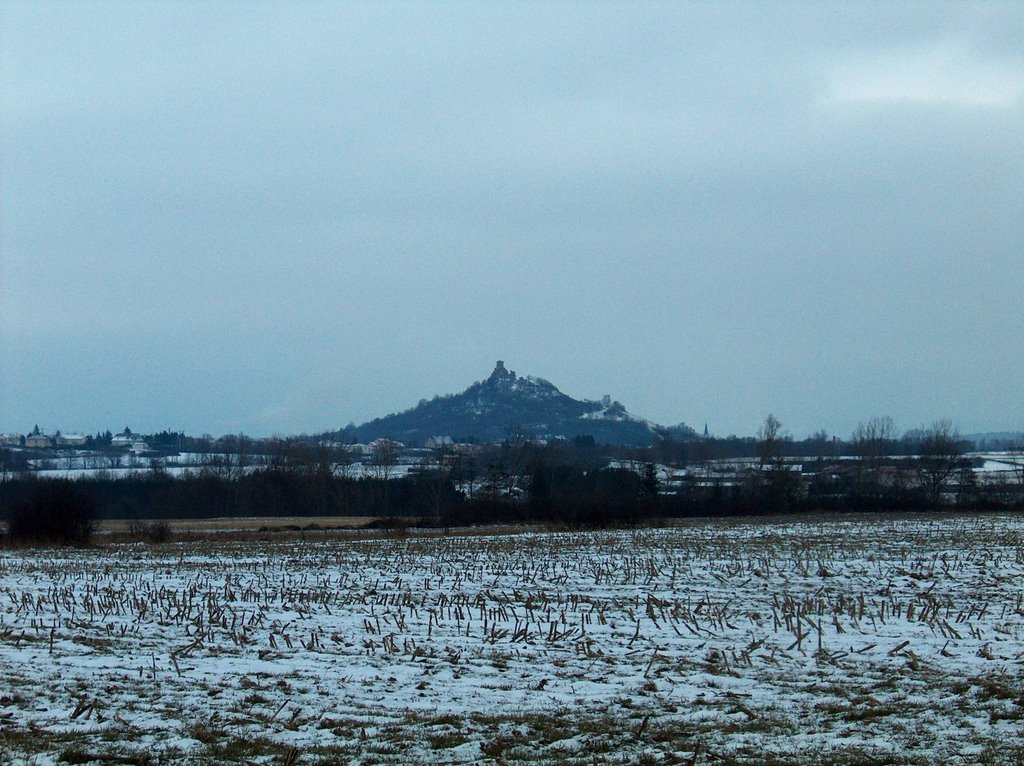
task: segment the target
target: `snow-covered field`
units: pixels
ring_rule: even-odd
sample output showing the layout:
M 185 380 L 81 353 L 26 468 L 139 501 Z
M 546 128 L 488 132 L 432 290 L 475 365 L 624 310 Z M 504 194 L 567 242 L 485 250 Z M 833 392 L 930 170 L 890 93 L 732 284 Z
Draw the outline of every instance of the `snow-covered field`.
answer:
M 108 544 L 95 550 L 0 551 L 0 763 L 39 764 L 64 762 L 245 763 L 1020 763 L 1024 754 L 1024 520 L 1016 516 L 948 516 L 759 522 L 695 522 L 667 530 L 337 539 L 268 543 L 220 542 L 152 547 Z

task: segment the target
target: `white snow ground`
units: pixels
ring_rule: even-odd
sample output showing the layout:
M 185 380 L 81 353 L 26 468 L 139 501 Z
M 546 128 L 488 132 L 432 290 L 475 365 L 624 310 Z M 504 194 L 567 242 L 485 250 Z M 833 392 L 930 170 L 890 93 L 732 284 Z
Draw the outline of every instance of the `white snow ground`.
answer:
M 116 755 L 153 763 L 281 763 L 293 747 L 300 763 L 691 763 L 808 763 L 1019 763 L 1024 754 L 1024 520 L 1016 516 L 873 517 L 813 522 L 697 522 L 666 530 L 270 542 L 225 542 L 166 546 L 110 545 L 88 550 L 0 551 L 0 762 L 40 765 Z

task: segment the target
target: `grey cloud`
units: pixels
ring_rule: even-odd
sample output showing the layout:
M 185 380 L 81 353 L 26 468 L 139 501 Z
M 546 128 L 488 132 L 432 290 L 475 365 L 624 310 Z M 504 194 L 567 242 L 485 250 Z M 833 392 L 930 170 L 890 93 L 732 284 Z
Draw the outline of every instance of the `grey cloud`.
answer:
M 334 5 L 269 3 L 202 5 L 3 5 L 0 351 L 4 357 L 0 428 L 23 428 L 46 416 L 84 430 L 124 425 L 257 432 L 313 430 L 400 409 L 483 376 L 495 357 L 586 397 L 610 392 L 640 414 L 665 422 L 709 420 L 717 431 L 751 432 L 770 409 L 797 433 L 822 426 L 846 432 L 860 419 L 889 412 L 906 428 L 947 413 L 973 428 L 1016 426 L 1024 417 L 1014 383 L 1024 372 L 1019 346 L 1024 279 L 1021 272 L 1024 106 L 830 102 L 835 73 L 855 63 L 951 43 L 972 61 L 1010 73 L 1024 71 L 1019 31 L 1024 17 L 1016 4 L 741 5 L 719 4 Z M 28 383 L 70 366 L 80 371 L 74 388 Z M 133 385 L 113 373 L 133 358 Z

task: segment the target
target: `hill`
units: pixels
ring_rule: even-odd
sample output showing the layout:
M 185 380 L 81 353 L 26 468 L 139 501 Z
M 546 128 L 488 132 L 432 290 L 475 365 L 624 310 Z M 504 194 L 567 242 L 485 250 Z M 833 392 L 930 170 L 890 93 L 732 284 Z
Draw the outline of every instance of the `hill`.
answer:
M 630 414 L 621 403 L 610 401 L 606 396 L 603 401 L 577 400 L 563 393 L 549 381 L 535 377 L 517 377 L 514 371 L 506 369 L 502 361 L 498 361 L 488 379 L 473 384 L 461 393 L 436 397 L 404 412 L 376 419 L 338 434 L 364 442 L 381 437 L 392 438 L 411 445 L 421 444 L 432 436 L 449 436 L 457 441 L 471 439 L 487 443 L 500 442 L 513 436 L 544 439 L 592 436 L 597 443 L 633 446 L 648 446 L 658 434 L 670 434 L 676 438 L 688 438 L 696 434 L 685 424 L 666 428 Z

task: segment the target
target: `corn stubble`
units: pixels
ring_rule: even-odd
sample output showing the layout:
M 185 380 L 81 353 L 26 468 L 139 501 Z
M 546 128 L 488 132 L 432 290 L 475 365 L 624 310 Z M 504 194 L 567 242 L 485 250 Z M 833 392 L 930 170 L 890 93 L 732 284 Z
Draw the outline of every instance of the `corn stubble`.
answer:
M 815 762 L 824 750 L 832 762 L 1011 762 L 1022 755 L 1018 728 L 1024 720 L 1024 589 L 1024 558 L 1018 518 L 992 516 L 782 522 L 707 522 L 657 530 L 436 536 L 273 543 L 217 541 L 164 546 L 114 545 L 85 551 L 16 550 L 0 557 L 0 649 L 6 694 L 0 695 L 1 753 L 6 760 L 74 751 L 109 761 L 145 758 L 161 762 L 388 763 L 422 762 L 701 763 Z

